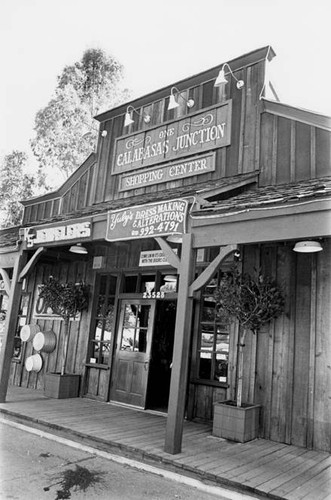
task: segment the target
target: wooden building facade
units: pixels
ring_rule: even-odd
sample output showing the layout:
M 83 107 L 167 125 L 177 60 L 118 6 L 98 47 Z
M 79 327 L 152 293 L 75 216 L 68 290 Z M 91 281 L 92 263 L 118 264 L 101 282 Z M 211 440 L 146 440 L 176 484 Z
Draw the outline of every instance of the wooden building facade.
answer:
M 224 324 L 214 316 L 213 290 L 222 273 L 237 259 L 245 272 L 260 269 L 276 279 L 284 288 L 286 305 L 284 314 L 245 343 L 244 400 L 262 404 L 259 435 L 263 438 L 331 452 L 330 370 L 331 356 L 330 181 L 331 119 L 266 98 L 266 67 L 275 55 L 271 47 L 265 47 L 99 115 L 100 130 L 96 150 L 57 191 L 25 202 L 22 227 L 8 239 L 8 230 L 0 236 L 0 271 L 4 280 L 11 281 L 1 364 L 0 396 L 4 400 L 8 383 L 43 390 L 46 372 L 59 372 L 64 323 L 44 306 L 38 295 L 39 286 L 52 275 L 64 281 L 89 283 L 91 292 L 89 308 L 71 322 L 66 372 L 80 374 L 80 396 L 167 412 L 166 450 L 173 454 L 180 451 L 183 418 L 213 420 L 213 402 L 233 398 L 237 381 L 238 333 L 240 324 Z M 22 342 L 19 334 L 24 325 L 38 325 L 41 331 L 56 333 L 56 348 L 51 352 L 41 352 L 42 369 L 26 370 L 26 360 L 36 352 L 32 342 Z M 321 244 L 324 250 L 315 254 L 293 252 L 295 242 L 314 239 Z M 228 83 L 214 85 L 222 68 Z M 85 248 L 87 253 L 71 253 L 72 245 Z

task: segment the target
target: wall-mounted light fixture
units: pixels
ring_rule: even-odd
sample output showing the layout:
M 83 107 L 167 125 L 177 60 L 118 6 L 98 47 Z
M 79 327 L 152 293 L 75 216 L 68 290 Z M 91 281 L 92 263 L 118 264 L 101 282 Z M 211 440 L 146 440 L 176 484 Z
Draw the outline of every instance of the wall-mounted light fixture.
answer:
M 214 87 L 218 87 L 222 85 L 227 83 L 228 81 L 225 77 L 225 69 L 223 68 L 228 67 L 229 71 L 232 76 L 236 81 L 236 85 L 238 89 L 242 89 L 244 86 L 244 81 L 242 80 L 238 80 L 233 73 L 228 63 L 224 63 L 215 81 L 214 86 Z
M 104 139 L 107 135 L 107 130 L 103 130 L 101 133 L 101 135 Z
M 194 100 L 190 98 L 191 99 L 186 99 L 175 86 L 171 88 L 171 93 L 169 99 L 168 110 L 174 109 L 180 106 L 176 99 L 175 94 L 176 93 L 178 97 L 181 97 L 186 103 L 187 107 L 192 108 L 194 105 Z
M 166 239 L 169 242 L 174 243 L 181 244 L 183 240 L 182 234 L 175 233 L 167 236 Z
M 312 241 L 308 240 L 309 241 L 301 241 L 296 243 L 293 249 L 293 251 L 300 253 L 313 253 L 318 252 L 323 250 L 323 248 L 320 242 L 316 241 Z
M 140 116 L 140 114 L 133 106 L 129 105 L 127 108 L 125 115 L 125 119 L 124 124 L 125 127 L 129 126 L 129 125 L 134 123 L 134 119 L 132 117 L 134 112 L 135 113 L 139 116 Z M 149 114 L 143 113 L 143 119 L 145 123 L 149 123 L 151 119 L 151 117 Z
M 87 249 L 84 246 L 83 247 L 81 243 L 77 243 L 76 245 L 72 245 L 69 250 L 70 252 L 80 254 L 86 254 L 88 253 Z

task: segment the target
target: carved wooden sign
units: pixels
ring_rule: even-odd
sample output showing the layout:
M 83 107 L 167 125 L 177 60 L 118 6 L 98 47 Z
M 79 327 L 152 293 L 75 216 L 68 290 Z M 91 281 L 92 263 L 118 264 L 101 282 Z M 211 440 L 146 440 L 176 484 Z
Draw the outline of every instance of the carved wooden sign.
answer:
M 82 222 L 62 224 L 63 225 L 41 226 L 24 228 L 24 238 L 27 243 L 27 247 L 32 247 L 39 244 L 58 244 L 58 242 L 74 240 L 81 240 L 90 239 L 91 235 L 91 220 L 87 220 Z
M 154 165 L 186 156 L 195 155 L 205 151 L 211 150 L 226 146 L 231 143 L 231 126 L 232 100 L 206 111 L 189 115 L 161 126 L 117 139 L 114 150 L 113 165 L 113 174 L 116 174 Z
M 155 168 L 134 172 L 121 176 L 120 182 L 119 191 L 126 191 L 160 183 L 167 182 L 202 174 L 215 170 L 215 153 L 213 152 L 206 155 L 192 157 Z
M 175 199 L 171 200 L 126 208 L 108 212 L 106 238 L 107 241 L 115 241 L 137 239 L 162 236 L 172 234 L 181 234 L 186 232 L 186 220 L 188 201 L 184 199 Z

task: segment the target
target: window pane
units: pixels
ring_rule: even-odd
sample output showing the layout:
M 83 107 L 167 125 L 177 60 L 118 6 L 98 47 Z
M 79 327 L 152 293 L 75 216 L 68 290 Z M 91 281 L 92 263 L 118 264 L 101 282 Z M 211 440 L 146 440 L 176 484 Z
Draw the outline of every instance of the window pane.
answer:
M 91 345 L 91 353 L 90 357 L 97 359 L 96 360 L 97 363 L 98 361 L 98 360 L 100 349 L 100 343 L 98 342 L 93 342 L 92 340 Z
M 134 350 L 138 352 L 146 352 L 147 340 L 147 330 L 144 328 L 139 328 L 141 329 L 137 330 L 137 336 Z
M 137 276 L 127 276 L 125 277 L 123 293 L 134 293 L 136 292 L 137 280 Z
M 20 338 L 20 337 L 15 336 L 14 339 L 14 351 L 13 355 L 15 358 L 19 358 L 21 354 L 21 350 L 22 342 Z
M 201 300 L 200 333 L 199 341 L 200 349 L 197 362 L 198 366 L 198 376 L 202 379 L 223 383 L 227 383 L 227 378 L 229 354 L 229 330 L 230 326 L 228 321 L 216 314 L 214 292 L 222 276 L 222 272 L 218 271 L 204 288 Z
M 199 367 L 199 377 L 203 379 L 208 379 L 209 381 L 211 374 L 211 367 L 212 355 L 211 351 L 201 350 L 200 354 Z
M 21 298 L 19 314 L 25 316 L 27 316 L 28 311 L 29 299 L 29 295 L 23 295 Z
M 101 353 L 100 362 L 103 364 L 108 364 L 110 353 L 110 344 L 106 342 L 102 342 L 101 344 L 100 342 Z
M 98 299 L 96 315 L 98 316 L 102 316 L 104 311 L 105 297 L 104 295 L 99 295 Z
M 227 380 L 228 365 L 228 361 L 222 358 L 225 356 L 222 354 L 216 354 L 215 372 L 214 376 L 214 380 L 216 380 L 220 382 L 226 382 Z
M 201 347 L 209 347 L 212 351 L 213 347 L 214 335 L 215 334 L 204 331 L 203 331 L 201 335 Z
M 107 277 L 108 276 L 101 276 L 100 281 L 100 286 L 99 291 L 100 295 L 105 295 L 106 293 Z
M 155 291 L 155 275 L 143 275 L 141 277 L 140 292 L 145 292 L 150 293 L 153 291 Z
M 213 322 L 215 317 L 215 311 L 214 307 L 208 307 L 204 306 L 202 310 L 202 321 L 208 321 Z
M 116 289 L 117 277 L 115 276 L 110 276 L 108 277 L 109 281 L 109 287 L 108 294 L 111 295 L 115 295 L 116 293 Z
M 123 329 L 121 342 L 120 349 L 122 350 L 133 351 L 134 346 L 135 330 L 134 328 L 126 328 L 124 329 Z
M 140 327 L 147 327 L 148 325 L 149 320 L 150 306 L 148 305 L 141 305 L 143 306 L 139 306 L 139 323 Z

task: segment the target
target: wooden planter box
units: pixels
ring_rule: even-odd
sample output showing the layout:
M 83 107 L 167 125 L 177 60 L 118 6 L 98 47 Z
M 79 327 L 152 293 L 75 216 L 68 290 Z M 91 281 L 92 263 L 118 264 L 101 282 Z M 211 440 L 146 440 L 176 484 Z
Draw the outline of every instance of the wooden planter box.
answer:
M 68 374 L 62 375 L 59 373 L 46 373 L 45 378 L 44 393 L 47 397 L 60 399 L 67 398 L 73 398 L 78 397 L 79 393 L 80 375 L 76 374 Z
M 219 437 L 239 442 L 244 442 L 252 440 L 258 437 L 260 405 L 246 405 L 242 407 L 237 407 L 234 401 L 223 401 L 214 404 L 213 435 Z

